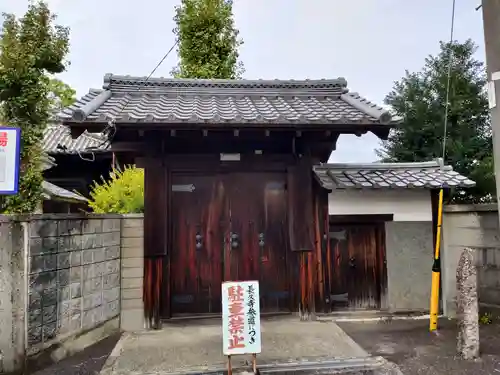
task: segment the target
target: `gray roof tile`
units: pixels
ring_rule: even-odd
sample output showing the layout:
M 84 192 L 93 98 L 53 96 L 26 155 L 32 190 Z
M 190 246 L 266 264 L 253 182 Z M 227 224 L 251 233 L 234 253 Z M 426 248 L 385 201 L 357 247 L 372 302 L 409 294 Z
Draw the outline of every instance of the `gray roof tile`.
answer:
M 417 163 L 383 163 L 361 164 L 325 164 L 314 166 L 313 170 L 318 180 L 322 186 L 330 190 L 339 189 L 410 188 L 434 188 L 471 187 L 475 186 L 475 182 L 465 177 L 454 171 L 451 166 L 443 166 L 439 159 L 436 161 Z
M 109 147 L 109 144 L 105 142 L 105 139 L 103 135 L 99 133 L 91 133 L 85 132 L 76 139 L 72 139 L 69 128 L 66 126 L 59 124 L 50 125 L 44 130 L 43 149 L 47 154 L 72 154 L 90 152 L 100 152 L 107 151 Z
M 388 111 L 347 90 L 347 82 L 342 78 L 331 80 L 204 80 L 157 78 L 119 76 L 105 75 L 103 90 L 92 89 L 72 106 L 65 109 L 58 115 L 60 120 L 67 123 L 84 121 L 102 123 L 113 119 L 119 123 L 234 123 L 263 124 L 267 123 L 284 124 L 342 124 L 387 125 L 399 123 L 401 118 L 392 117 Z
M 43 181 L 42 186 L 45 199 L 61 200 L 73 202 L 88 202 L 88 199 L 76 193 L 69 191 L 51 183 L 47 181 Z

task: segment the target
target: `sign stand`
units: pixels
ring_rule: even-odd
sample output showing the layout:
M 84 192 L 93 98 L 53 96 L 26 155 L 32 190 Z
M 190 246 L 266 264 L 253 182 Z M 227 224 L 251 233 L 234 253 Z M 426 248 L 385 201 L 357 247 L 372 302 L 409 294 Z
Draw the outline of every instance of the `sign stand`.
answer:
M 257 355 L 258 354 L 254 353 L 252 355 L 252 370 L 254 374 L 257 374 Z M 228 361 L 228 365 L 227 367 L 228 371 L 228 375 L 232 375 L 232 370 L 231 355 L 228 355 L 227 357 Z
M 227 358 L 227 367 L 228 375 L 232 375 L 233 371 L 232 366 L 232 355 L 252 354 L 252 370 L 254 374 L 258 374 L 257 363 L 257 354 L 261 352 L 260 304 L 259 303 L 260 298 L 258 281 L 231 281 L 222 283 L 222 321 L 223 353 Z

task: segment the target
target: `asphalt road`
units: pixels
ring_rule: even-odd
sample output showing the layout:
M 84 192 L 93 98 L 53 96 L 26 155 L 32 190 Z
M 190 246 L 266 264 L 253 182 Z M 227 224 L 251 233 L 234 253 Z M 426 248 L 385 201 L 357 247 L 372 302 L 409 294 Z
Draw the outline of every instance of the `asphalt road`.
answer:
M 440 329 L 437 334 L 428 332 L 428 320 L 395 320 L 390 322 L 361 322 L 338 323 L 340 327 L 370 354 L 383 356 L 388 360 L 397 364 L 404 375 L 442 375 L 446 374 L 461 375 L 491 375 L 500 374 L 500 324 L 485 325 L 480 327 L 481 357 L 478 361 L 466 361 L 456 357 L 456 321 L 440 320 L 439 325 Z

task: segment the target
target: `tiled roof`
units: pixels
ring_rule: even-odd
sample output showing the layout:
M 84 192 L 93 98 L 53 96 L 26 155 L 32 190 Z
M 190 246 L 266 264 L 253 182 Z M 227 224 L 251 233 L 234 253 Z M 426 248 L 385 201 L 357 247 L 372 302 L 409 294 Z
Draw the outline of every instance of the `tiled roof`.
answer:
M 49 154 L 74 154 L 78 153 L 106 151 L 110 147 L 105 141 L 104 136 L 96 132 L 96 134 L 85 132 L 76 139 L 72 139 L 69 128 L 60 124 L 55 125 L 50 125 L 44 130 L 43 150 Z
M 42 170 L 44 170 L 44 171 L 56 166 L 55 159 L 44 152 L 41 156 Z
M 399 123 L 401 119 L 392 117 L 387 110 L 368 101 L 357 94 L 348 92 L 346 79 L 341 78 L 330 80 L 207 80 L 156 78 L 118 76 L 109 74 L 104 77 L 103 91 L 92 89 L 76 103 L 59 114 L 59 119 L 65 123 L 86 122 L 104 123 L 113 120 L 117 123 L 196 123 L 268 124 L 315 124 L 319 125 L 340 124 L 387 125 Z
M 436 161 L 417 163 L 383 163 L 361 164 L 325 164 L 314 166 L 313 170 L 318 180 L 322 186 L 330 190 L 339 189 L 361 189 L 384 188 L 433 188 L 470 187 L 475 186 L 475 182 L 455 172 L 451 166 L 442 166 L 439 159 Z
M 61 200 L 73 202 L 87 202 L 88 199 L 80 195 L 62 188 L 47 181 L 42 181 L 42 185 L 44 196 L 47 199 Z

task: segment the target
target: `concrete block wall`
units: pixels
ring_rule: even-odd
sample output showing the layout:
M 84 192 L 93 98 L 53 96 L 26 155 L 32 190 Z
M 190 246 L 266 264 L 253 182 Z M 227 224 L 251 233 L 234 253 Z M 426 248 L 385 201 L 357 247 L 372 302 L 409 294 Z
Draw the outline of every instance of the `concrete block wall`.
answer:
M 54 340 L 89 330 L 106 321 L 118 317 L 120 310 L 120 217 L 102 217 L 98 216 L 85 218 L 71 216 L 67 217 L 43 215 L 30 221 L 29 272 L 28 346 L 32 352 L 47 346 Z
M 137 214 L 123 215 L 121 226 L 121 242 L 122 250 L 121 267 L 122 271 L 121 276 L 121 304 L 122 308 L 121 313 L 120 324 L 122 331 L 136 331 L 144 329 L 143 294 L 142 290 L 143 286 L 144 260 L 144 233 L 143 226 L 144 222 L 143 215 Z
M 453 205 L 445 207 L 443 217 L 442 277 L 443 302 L 444 315 L 451 317 L 456 316 L 456 271 L 461 252 L 466 246 L 475 249 L 476 266 L 478 267 L 479 299 L 480 306 L 483 311 L 493 311 L 500 314 L 500 237 L 497 204 L 485 204 L 483 205 Z
M 57 215 L 0 216 L 0 373 L 18 371 L 39 361 L 59 360 L 119 330 L 121 266 L 121 215 Z

